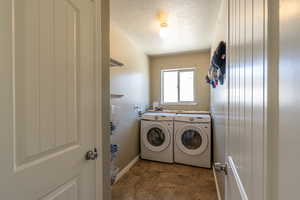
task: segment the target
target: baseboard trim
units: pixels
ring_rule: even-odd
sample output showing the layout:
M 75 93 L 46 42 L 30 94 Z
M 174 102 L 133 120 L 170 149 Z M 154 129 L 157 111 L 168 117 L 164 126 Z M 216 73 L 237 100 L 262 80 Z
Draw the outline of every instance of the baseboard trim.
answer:
M 218 200 L 222 200 L 221 196 L 220 191 L 219 185 L 216 173 L 215 167 L 213 165 L 213 171 L 215 182 L 217 192 Z
M 119 181 L 121 177 L 125 175 L 131 168 L 139 159 L 140 155 L 139 155 L 136 157 L 126 166 L 117 174 L 116 178 L 115 183 Z

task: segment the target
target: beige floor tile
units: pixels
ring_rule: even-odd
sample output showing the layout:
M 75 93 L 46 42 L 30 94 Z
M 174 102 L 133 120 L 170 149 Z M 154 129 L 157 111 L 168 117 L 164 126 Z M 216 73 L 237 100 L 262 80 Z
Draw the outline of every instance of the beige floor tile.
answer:
M 121 178 L 112 188 L 112 200 L 217 200 L 217 195 L 215 187 L 214 179 L 212 170 L 176 164 L 169 164 L 140 160 L 132 167 L 130 171 Z

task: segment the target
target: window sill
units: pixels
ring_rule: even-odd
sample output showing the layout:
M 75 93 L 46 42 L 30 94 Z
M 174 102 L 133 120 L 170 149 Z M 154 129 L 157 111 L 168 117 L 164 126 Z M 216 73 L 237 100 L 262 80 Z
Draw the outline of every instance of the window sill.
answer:
M 184 102 L 182 103 L 163 103 L 160 105 L 167 106 L 179 106 L 192 105 L 196 105 L 199 103 L 195 102 Z

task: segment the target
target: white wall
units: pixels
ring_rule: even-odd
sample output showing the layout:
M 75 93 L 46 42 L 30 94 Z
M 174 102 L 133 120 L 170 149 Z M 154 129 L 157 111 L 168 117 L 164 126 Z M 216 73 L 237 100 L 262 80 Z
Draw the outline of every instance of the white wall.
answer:
M 111 103 L 119 108 L 117 118 L 119 122 L 117 128 L 116 132 L 112 137 L 112 143 L 120 144 L 120 150 L 117 161 L 118 167 L 122 168 L 126 165 L 139 154 L 139 125 L 138 116 L 134 109 L 135 104 L 139 105 L 143 108 L 149 105 L 149 67 L 148 58 L 137 45 L 130 40 L 119 28 L 112 24 L 111 23 L 110 38 L 110 51 L 111 57 L 125 64 L 125 66 L 119 68 L 115 67 L 111 68 L 110 79 L 111 93 L 123 94 L 123 98 L 112 98 Z
M 196 69 L 196 74 L 195 78 L 196 83 L 195 90 L 195 97 L 196 105 L 163 105 L 162 107 L 167 109 L 186 110 L 196 110 L 209 111 L 210 93 L 209 85 L 206 83 L 205 78 L 209 67 L 210 53 L 209 51 L 201 51 L 197 52 L 181 53 L 168 55 L 154 56 L 150 58 L 151 86 L 151 101 L 161 101 L 161 70 L 166 69 L 184 68 L 188 68 L 192 67 Z

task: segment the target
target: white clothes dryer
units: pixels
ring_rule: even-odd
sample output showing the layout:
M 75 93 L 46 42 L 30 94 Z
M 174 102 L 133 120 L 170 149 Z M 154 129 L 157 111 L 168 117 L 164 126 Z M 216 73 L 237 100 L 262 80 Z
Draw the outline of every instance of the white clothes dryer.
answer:
M 209 114 L 177 114 L 174 119 L 174 162 L 178 163 L 195 166 L 207 168 L 211 168 L 211 143 L 212 145 L 211 136 L 211 118 Z

